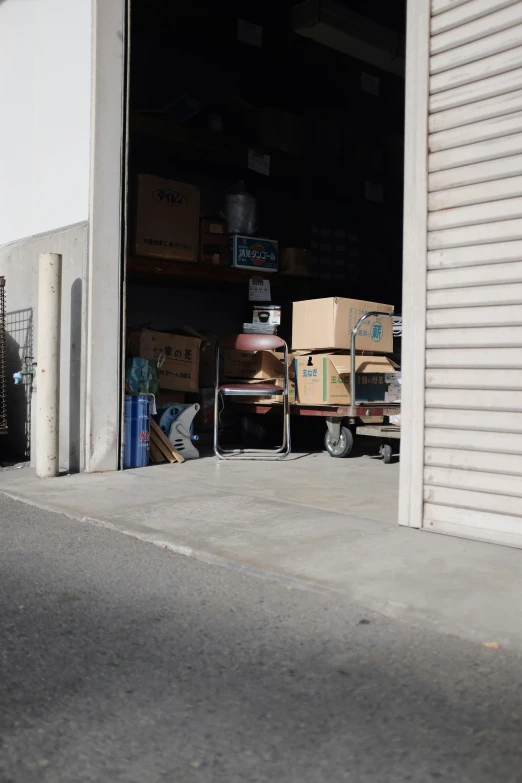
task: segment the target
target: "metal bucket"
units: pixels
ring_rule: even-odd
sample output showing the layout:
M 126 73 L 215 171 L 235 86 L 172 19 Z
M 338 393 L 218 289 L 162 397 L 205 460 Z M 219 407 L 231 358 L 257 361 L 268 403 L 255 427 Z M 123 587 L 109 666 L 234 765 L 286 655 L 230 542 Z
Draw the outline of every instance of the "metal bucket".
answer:
M 244 191 L 244 183 L 238 183 L 238 192 L 230 193 L 226 195 L 226 216 L 229 234 L 235 234 L 249 236 L 254 236 L 258 224 L 257 213 L 257 204 L 254 196 Z
M 146 467 L 149 462 L 150 438 L 150 397 L 146 395 L 126 395 L 124 407 L 124 468 Z

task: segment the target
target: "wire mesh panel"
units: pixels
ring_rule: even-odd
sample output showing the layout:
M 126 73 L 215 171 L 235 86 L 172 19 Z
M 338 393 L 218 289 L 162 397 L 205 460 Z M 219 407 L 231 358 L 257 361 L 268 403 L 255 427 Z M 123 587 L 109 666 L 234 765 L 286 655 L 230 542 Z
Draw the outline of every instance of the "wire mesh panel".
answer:
M 6 372 L 7 374 L 6 359 L 6 324 L 5 301 L 5 276 L 0 277 L 0 435 L 7 433 L 7 401 L 6 397 L 7 393 Z
M 11 380 L 13 373 L 32 366 L 33 356 L 33 308 L 26 308 L 5 313 L 6 329 L 7 376 Z M 9 438 L 13 450 L 20 456 L 28 457 L 30 453 L 31 433 L 31 416 L 32 376 L 28 374 L 23 376 L 22 381 L 17 385 L 11 382 L 8 385 L 8 402 L 10 414 Z

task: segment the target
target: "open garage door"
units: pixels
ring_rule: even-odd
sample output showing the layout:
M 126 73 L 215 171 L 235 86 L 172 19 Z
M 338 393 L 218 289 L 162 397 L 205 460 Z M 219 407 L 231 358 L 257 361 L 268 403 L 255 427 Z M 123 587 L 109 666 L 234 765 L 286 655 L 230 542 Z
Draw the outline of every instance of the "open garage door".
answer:
M 434 0 L 430 3 L 409 1 L 406 124 L 405 284 L 403 355 L 405 437 L 409 447 L 403 449 L 400 523 L 440 532 L 522 546 L 522 287 L 522 52 L 522 2 L 501 0 Z

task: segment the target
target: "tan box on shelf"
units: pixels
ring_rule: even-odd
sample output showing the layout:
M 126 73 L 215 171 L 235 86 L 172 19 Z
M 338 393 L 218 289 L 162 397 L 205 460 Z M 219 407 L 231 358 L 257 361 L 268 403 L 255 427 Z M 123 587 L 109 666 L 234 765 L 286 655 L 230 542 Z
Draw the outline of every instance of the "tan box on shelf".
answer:
M 286 248 L 281 251 L 280 260 L 280 270 L 283 275 L 306 277 L 313 277 L 313 272 L 312 259 L 310 250 L 303 248 Z
M 200 226 L 199 259 L 201 263 L 224 266 L 229 264 L 229 252 L 228 247 L 229 241 L 226 221 L 219 219 L 202 219 Z
M 300 404 L 331 404 L 346 405 L 350 404 L 350 354 L 313 353 L 295 357 L 297 381 L 297 396 Z M 356 356 L 355 364 L 356 372 L 356 401 L 373 402 L 386 402 L 388 387 L 395 383 L 400 374 L 394 362 L 383 356 Z
M 158 360 L 162 356 L 166 357 L 160 368 L 160 388 L 165 390 L 169 389 L 184 392 L 194 392 L 199 390 L 199 364 L 201 339 L 196 337 L 146 330 L 130 332 L 129 339 L 129 347 L 133 355 L 148 359 Z
M 200 192 L 198 188 L 189 184 L 149 175 L 143 174 L 138 176 L 137 208 L 135 230 L 135 251 L 137 255 L 191 262 L 198 262 L 199 219 L 200 211 Z
M 351 350 L 351 331 L 363 313 L 374 311 L 393 314 L 394 306 L 368 301 L 336 297 L 307 300 L 294 302 L 293 309 L 292 350 Z M 393 352 L 393 339 L 392 320 L 388 317 L 372 317 L 362 323 L 356 341 L 356 351 Z

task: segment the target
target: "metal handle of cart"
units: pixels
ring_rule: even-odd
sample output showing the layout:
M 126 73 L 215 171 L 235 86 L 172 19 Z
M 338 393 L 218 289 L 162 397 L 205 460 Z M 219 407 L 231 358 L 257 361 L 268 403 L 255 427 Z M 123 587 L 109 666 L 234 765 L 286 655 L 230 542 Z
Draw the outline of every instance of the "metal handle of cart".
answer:
M 350 374 L 350 416 L 357 416 L 356 395 L 356 374 L 355 370 L 356 348 L 356 338 L 360 327 L 366 319 L 374 317 L 381 317 L 392 318 L 392 314 L 375 311 L 370 311 L 363 314 L 359 319 L 351 332 Z M 380 403 L 380 407 L 382 407 L 382 403 Z M 369 405 L 370 409 L 373 406 Z

